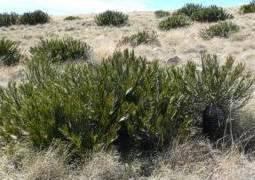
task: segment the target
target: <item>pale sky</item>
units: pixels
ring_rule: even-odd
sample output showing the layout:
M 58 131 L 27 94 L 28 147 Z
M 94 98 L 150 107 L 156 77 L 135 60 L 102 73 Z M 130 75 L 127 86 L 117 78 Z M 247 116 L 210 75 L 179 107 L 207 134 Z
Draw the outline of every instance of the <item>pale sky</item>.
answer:
M 211 4 L 215 4 L 223 6 L 234 6 L 247 3 L 251 0 L 0 0 L 0 13 L 5 12 L 13 12 L 22 13 L 27 11 L 31 11 L 35 10 L 40 9 L 47 12 L 52 15 L 83 14 L 81 13 L 101 12 L 109 9 L 113 10 L 130 11 L 138 10 L 139 11 L 146 10 L 169 9 L 174 9 L 182 6 L 186 3 L 190 2 L 194 3 L 207 4 L 205 5 Z

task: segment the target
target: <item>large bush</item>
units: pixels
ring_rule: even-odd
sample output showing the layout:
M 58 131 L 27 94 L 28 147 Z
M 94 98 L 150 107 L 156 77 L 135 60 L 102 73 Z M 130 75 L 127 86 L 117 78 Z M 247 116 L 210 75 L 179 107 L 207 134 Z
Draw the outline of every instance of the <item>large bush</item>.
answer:
M 45 40 L 41 39 L 41 40 L 37 46 L 31 48 L 30 51 L 33 56 L 37 56 L 39 55 L 47 57 L 50 61 L 55 62 L 63 62 L 69 60 L 87 60 L 89 57 L 90 52 L 90 48 L 86 43 L 79 41 L 81 40 L 76 40 L 72 38 L 63 38 L 61 39 L 49 39 Z
M 126 24 L 128 20 L 128 15 L 123 14 L 122 12 L 114 11 L 108 11 L 110 10 L 106 11 L 96 16 L 95 19 L 96 24 L 100 26 L 110 26 L 110 25 L 114 26 L 118 26 Z
M 156 63 L 147 63 L 145 59 L 136 56 L 126 50 L 124 53 L 118 52 L 98 65 L 88 64 L 79 64 L 69 65 L 59 67 L 46 60 L 41 56 L 35 56 L 28 66 L 26 78 L 20 85 L 11 83 L 7 89 L 0 89 L 0 135 L 4 140 L 19 139 L 30 139 L 36 147 L 43 147 L 49 145 L 55 138 L 72 143 L 74 147 L 82 152 L 95 151 L 115 145 L 122 151 L 132 148 L 142 148 L 144 151 L 162 147 L 178 136 L 187 136 L 194 121 L 207 105 L 214 104 L 227 109 L 230 103 L 235 103 L 237 108 L 243 105 L 250 95 L 250 89 L 254 81 L 250 73 L 246 73 L 243 64 L 233 65 L 233 59 L 229 58 L 224 65 L 220 66 L 216 58 L 211 56 L 202 56 L 202 71 L 198 68 L 196 64 L 190 63 L 182 67 L 161 67 Z
M 196 12 L 202 9 L 203 8 L 202 5 L 189 3 L 185 5 L 181 8 L 176 11 L 176 14 L 183 14 L 190 17 Z
M 159 10 L 155 11 L 154 13 L 157 18 L 160 18 L 168 16 L 171 14 L 167 11 Z
M 11 14 L 5 13 L 1 14 L 0 15 L 0 27 L 4 26 L 8 26 L 17 24 L 19 16 L 15 13 L 9 13 Z
M 254 13 L 255 11 L 255 1 L 254 0 L 252 1 L 248 4 L 241 6 L 240 11 L 240 12 L 245 14 L 248 13 Z
M 170 17 L 169 17 L 166 19 L 162 20 L 159 24 L 159 28 L 162 30 L 168 30 L 187 26 L 191 24 L 189 17 L 184 15 L 174 15 Z
M 23 14 L 23 15 L 20 16 L 19 22 L 22 24 L 34 25 L 39 24 L 44 24 L 49 22 L 50 18 L 48 14 L 40 10 L 37 10 L 33 12 L 28 12 Z
M 228 38 L 231 34 L 239 31 L 239 26 L 231 22 L 220 22 L 220 23 L 213 25 L 206 29 L 202 30 L 200 34 L 202 38 L 206 39 L 210 39 L 214 37 L 221 37 Z
M 7 65 L 8 66 L 13 65 L 19 62 L 20 58 L 20 54 L 16 42 L 2 38 L 0 41 L 0 61 L 3 65 Z

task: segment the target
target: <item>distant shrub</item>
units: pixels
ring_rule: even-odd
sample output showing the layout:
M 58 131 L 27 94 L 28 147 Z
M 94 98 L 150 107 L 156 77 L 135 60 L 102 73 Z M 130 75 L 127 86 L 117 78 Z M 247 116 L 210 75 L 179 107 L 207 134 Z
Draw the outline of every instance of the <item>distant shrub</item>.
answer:
M 156 17 L 159 18 L 165 17 L 170 15 L 171 14 L 167 11 L 159 10 L 154 12 Z
M 187 4 L 183 7 L 179 9 L 174 13 L 177 14 L 183 14 L 190 17 L 196 12 L 202 9 L 203 8 L 202 5 L 189 3 Z
M 3 65 L 7 65 L 8 66 L 13 65 L 19 62 L 20 56 L 20 55 L 16 42 L 2 38 L 0 41 L 0 61 Z
M 248 13 L 255 13 L 255 1 L 254 0 L 252 1 L 248 4 L 241 6 L 240 11 L 240 12 L 245 14 Z
M 198 10 L 193 13 L 192 12 L 191 18 L 196 21 L 203 22 L 213 22 L 222 21 L 233 17 L 232 15 L 227 13 L 223 8 L 215 6 L 210 6 Z
M 41 40 L 40 42 L 36 47 L 32 47 L 30 50 L 31 54 L 35 56 L 41 55 L 46 57 L 50 60 L 54 62 L 63 62 L 69 60 L 75 60 L 80 59 L 87 60 L 89 56 L 90 48 L 86 43 L 79 41 L 81 40 L 77 40 L 70 38 L 61 38 L 63 39 L 59 39 Z
M 191 24 L 190 19 L 188 16 L 182 15 L 174 15 L 170 17 L 169 17 L 166 19 L 162 20 L 159 24 L 159 28 L 162 30 L 168 30 L 176 28 L 183 27 L 187 26 Z
M 114 26 L 118 26 L 126 24 L 128 20 L 128 15 L 123 14 L 122 12 L 114 11 L 108 11 L 110 10 L 106 11 L 96 16 L 95 19 L 96 24 L 100 26 L 110 26 L 110 25 Z
M 24 15 L 21 15 L 20 19 L 20 23 L 23 24 L 27 24 L 31 25 L 42 24 L 48 23 L 50 19 L 48 14 L 40 10 L 37 10 L 33 12 L 29 12 L 22 14 Z
M 0 27 L 5 26 L 9 26 L 17 24 L 19 16 L 15 13 L 9 13 L 11 14 L 5 13 L 1 14 L 0 15 Z
M 139 32 L 130 36 L 126 37 L 123 38 L 120 43 L 122 44 L 126 44 L 128 43 L 132 46 L 138 46 L 142 44 L 146 44 L 151 43 L 157 40 L 157 33 L 154 31 L 151 32 L 147 31 L 142 31 L 140 32 Z
M 228 38 L 230 34 L 234 33 L 239 31 L 239 26 L 231 22 L 220 22 L 220 23 L 213 25 L 206 29 L 202 30 L 200 34 L 202 38 L 206 39 L 210 39 L 214 37 L 221 37 Z
M 78 20 L 82 19 L 78 16 L 69 16 L 67 17 L 63 20 L 68 21 Z

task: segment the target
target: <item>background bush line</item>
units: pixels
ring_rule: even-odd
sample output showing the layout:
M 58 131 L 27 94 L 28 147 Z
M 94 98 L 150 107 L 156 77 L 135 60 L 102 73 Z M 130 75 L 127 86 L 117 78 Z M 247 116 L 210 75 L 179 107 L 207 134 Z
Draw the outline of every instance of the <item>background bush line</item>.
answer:
M 22 24 L 27 24 L 32 25 L 48 23 L 50 19 L 49 15 L 43 11 L 37 10 L 33 12 L 29 12 L 22 14 L 24 15 L 19 15 L 15 13 L 9 13 L 11 14 L 6 13 L 0 14 L 0 27 L 5 26 L 15 25 Z
M 253 0 L 248 4 L 244 5 L 240 7 L 240 12 L 244 14 L 251 13 L 255 13 L 255 1 Z
M 117 146 L 120 152 L 127 151 L 131 149 L 150 150 L 160 149 L 166 146 L 176 137 L 186 138 L 191 133 L 191 128 L 201 121 L 201 114 L 207 106 L 215 105 L 222 109 L 227 117 L 230 102 L 235 104 L 235 111 L 246 103 L 250 96 L 254 78 L 251 74 L 246 72 L 243 64 L 234 65 L 234 58 L 228 58 L 224 65 L 219 65 L 216 56 L 206 55 L 202 56 L 202 71 L 191 61 L 182 67 L 159 67 L 157 61 L 149 65 L 144 58 L 136 57 L 133 52 L 126 51 L 122 52 L 117 52 L 100 64 L 96 65 L 90 64 L 81 64 L 65 65 L 60 67 L 55 65 L 44 56 L 35 56 L 29 64 L 24 82 L 19 85 L 10 82 L 8 89 L 0 89 L 0 136 L 7 141 L 23 139 L 28 139 L 37 147 L 48 147 L 55 138 L 71 143 L 75 149 L 83 153 L 105 149 Z

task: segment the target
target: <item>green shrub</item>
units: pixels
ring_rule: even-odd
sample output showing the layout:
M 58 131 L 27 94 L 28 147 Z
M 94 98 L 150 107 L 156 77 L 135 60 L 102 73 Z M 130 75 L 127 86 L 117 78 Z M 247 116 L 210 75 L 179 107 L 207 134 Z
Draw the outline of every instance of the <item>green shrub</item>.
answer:
M 166 19 L 162 20 L 159 24 L 159 28 L 162 30 L 168 30 L 176 28 L 183 27 L 187 26 L 191 24 L 189 17 L 188 17 L 184 15 L 174 15 L 170 17 L 169 17 Z
M 5 26 L 9 26 L 17 24 L 19 16 L 15 13 L 9 13 L 11 14 L 5 13 L 1 14 L 0 15 L 0 27 Z
M 202 9 L 204 7 L 200 6 L 202 5 L 189 3 L 187 4 L 183 7 L 177 10 L 178 11 L 174 14 L 183 14 L 190 17 L 196 12 Z
M 159 10 L 154 12 L 156 17 L 159 18 L 165 17 L 170 15 L 171 14 L 167 11 Z
M 90 48 L 86 43 L 79 41 L 81 40 L 76 40 L 72 38 L 64 38 L 60 39 L 55 39 L 45 40 L 41 39 L 40 43 L 35 47 L 30 48 L 30 53 L 34 56 L 36 56 L 41 55 L 46 57 L 53 62 L 63 62 L 69 60 L 77 60 L 81 59 L 86 60 L 89 58 Z
M 69 16 L 67 17 L 63 20 L 68 21 L 78 20 L 82 19 L 78 16 Z
M 214 37 L 221 37 L 228 38 L 231 34 L 239 31 L 239 26 L 231 22 L 220 22 L 220 23 L 213 25 L 206 29 L 202 30 L 200 34 L 202 38 L 206 39 L 210 39 Z
M 20 56 L 20 55 L 16 42 L 2 38 L 0 41 L 0 61 L 3 65 L 7 65 L 8 66 L 13 65 L 19 62 Z
M 42 24 L 48 23 L 50 19 L 48 14 L 42 11 L 38 10 L 37 10 L 33 12 L 28 12 L 23 14 L 22 16 L 21 14 L 20 20 L 19 20 L 21 24 L 27 24 L 31 25 Z
M 128 20 L 128 15 L 126 15 L 121 12 L 113 11 L 108 11 L 110 10 L 106 11 L 100 14 L 95 17 L 95 21 L 98 26 L 110 26 L 110 25 L 114 26 L 118 26 L 126 24 Z
M 151 32 L 147 31 L 142 31 L 140 32 L 139 32 L 130 36 L 126 37 L 123 38 L 120 43 L 122 44 L 126 44 L 128 43 L 132 46 L 134 46 L 132 47 L 138 46 L 142 44 L 148 44 L 153 42 L 157 40 L 157 33 L 154 31 Z
M 248 13 L 254 13 L 255 11 L 255 1 L 254 0 L 249 3 L 249 4 L 241 6 L 240 11 L 240 12 L 245 14 Z
M 222 21 L 233 17 L 232 15 L 227 13 L 223 8 L 215 6 L 211 6 L 207 7 L 200 9 L 192 14 L 191 18 L 196 21 L 203 22 L 213 22 Z

